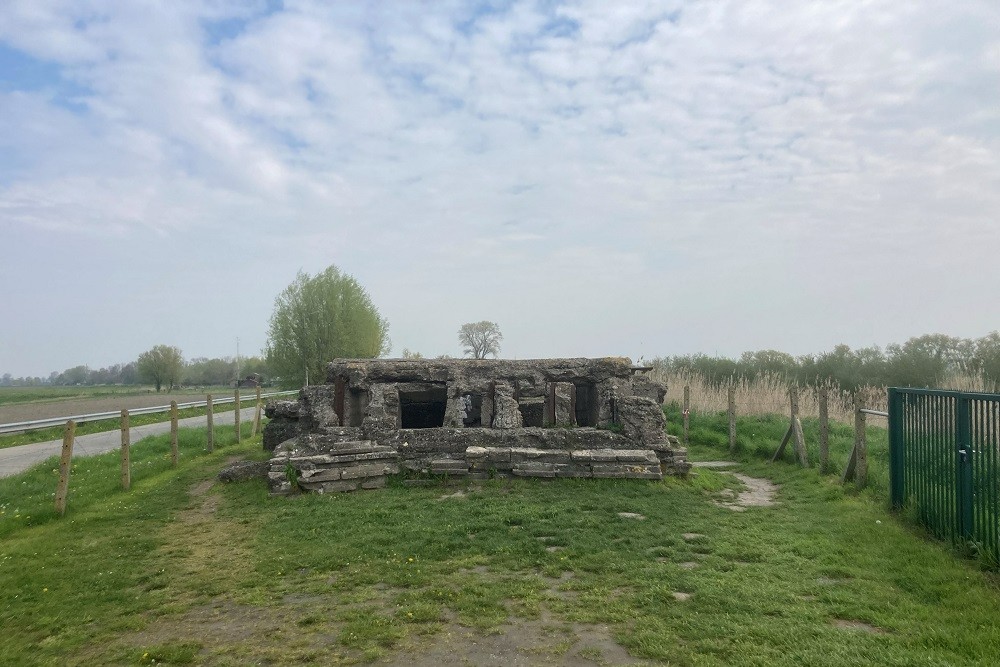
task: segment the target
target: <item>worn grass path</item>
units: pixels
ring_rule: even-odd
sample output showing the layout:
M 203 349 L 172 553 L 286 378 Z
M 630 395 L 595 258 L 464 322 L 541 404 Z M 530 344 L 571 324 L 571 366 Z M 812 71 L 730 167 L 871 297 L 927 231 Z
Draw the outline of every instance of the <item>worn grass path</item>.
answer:
M 995 578 L 897 522 L 871 494 L 856 494 L 789 464 L 739 463 L 736 473 L 776 483 L 775 506 L 727 507 L 748 488 L 727 471 L 700 468 L 689 481 L 583 480 L 494 480 L 477 485 L 436 483 L 421 488 L 395 484 L 379 492 L 271 499 L 260 481 L 225 486 L 211 480 L 232 455 L 257 452 L 258 443 L 205 455 L 195 432 L 184 437 L 181 469 L 169 470 L 163 441 L 149 441 L 132 493 L 115 491 L 116 463 L 112 455 L 79 462 L 68 516 L 56 521 L 48 510 L 54 479 L 49 469 L 0 481 L 0 665 L 190 664 L 451 664 L 892 665 L 992 665 L 1000 655 L 1000 599 Z M 695 447 L 693 458 L 720 458 L 714 450 Z

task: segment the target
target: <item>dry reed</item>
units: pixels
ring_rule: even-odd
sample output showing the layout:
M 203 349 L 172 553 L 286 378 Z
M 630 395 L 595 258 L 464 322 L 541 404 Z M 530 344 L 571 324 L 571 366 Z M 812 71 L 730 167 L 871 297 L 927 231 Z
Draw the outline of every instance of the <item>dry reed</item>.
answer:
M 789 382 L 784 376 L 763 374 L 750 381 L 744 377 L 734 378 L 732 384 L 734 388 L 737 415 L 788 414 L 790 409 L 789 400 Z M 728 408 L 728 385 L 715 386 L 700 375 L 654 369 L 651 373 L 652 378 L 667 385 L 668 389 L 665 402 L 676 402 L 682 405 L 684 386 L 690 386 L 692 409 L 701 412 L 725 412 Z M 853 425 L 853 394 L 840 388 L 831 381 L 816 386 L 800 387 L 799 405 L 801 417 L 818 417 L 820 389 L 825 386 L 829 397 L 828 405 L 829 419 Z M 969 375 L 957 375 L 949 378 L 940 388 L 964 391 L 988 391 L 982 379 Z M 883 411 L 887 410 L 887 388 L 868 386 L 861 388 L 865 408 Z

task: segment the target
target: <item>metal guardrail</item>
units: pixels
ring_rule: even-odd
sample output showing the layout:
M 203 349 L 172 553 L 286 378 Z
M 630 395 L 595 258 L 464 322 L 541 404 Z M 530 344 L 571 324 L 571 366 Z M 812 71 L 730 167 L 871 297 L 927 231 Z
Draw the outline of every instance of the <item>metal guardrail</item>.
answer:
M 120 417 L 121 410 L 114 411 L 28 421 L 0 424 L 0 434 L 9 434 L 62 425 L 71 420 L 78 424 Z M 170 411 L 171 405 L 130 409 L 128 414 L 133 415 L 153 414 Z M 207 401 L 195 401 L 176 404 L 178 409 L 195 408 L 207 406 Z M 298 393 L 298 389 L 279 392 L 271 392 L 261 395 L 261 399 Z M 234 403 L 235 397 L 213 399 L 213 406 Z M 245 398 L 241 397 L 241 403 L 246 400 L 254 400 L 256 396 L 252 395 Z

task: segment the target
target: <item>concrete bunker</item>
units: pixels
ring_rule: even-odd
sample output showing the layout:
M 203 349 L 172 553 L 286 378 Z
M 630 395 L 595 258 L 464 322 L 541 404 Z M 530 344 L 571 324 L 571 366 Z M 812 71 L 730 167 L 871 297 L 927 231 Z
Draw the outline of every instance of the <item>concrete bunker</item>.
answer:
M 493 360 L 336 360 L 328 364 L 326 383 L 301 389 L 299 400 L 268 404 L 269 423 L 264 431 L 264 447 L 274 451 L 269 476 L 272 493 L 281 494 L 300 489 L 321 492 L 343 491 L 384 486 L 386 476 L 406 470 L 481 478 L 491 475 L 542 477 L 614 477 L 654 479 L 687 473 L 686 452 L 667 434 L 661 404 L 666 388 L 648 379 L 647 368 L 636 367 L 626 358 L 595 359 Z

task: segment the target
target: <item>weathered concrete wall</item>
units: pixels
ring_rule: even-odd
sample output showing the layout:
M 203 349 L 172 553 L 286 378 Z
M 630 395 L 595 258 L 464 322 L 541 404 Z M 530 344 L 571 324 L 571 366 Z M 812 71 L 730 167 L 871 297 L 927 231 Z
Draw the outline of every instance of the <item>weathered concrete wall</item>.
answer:
M 685 451 L 666 435 L 661 403 L 666 388 L 637 373 L 627 358 L 598 359 L 502 360 L 337 360 L 328 365 L 327 384 L 304 388 L 297 403 L 269 404 L 264 446 L 275 451 L 271 472 L 272 492 L 284 493 L 293 489 L 290 470 L 299 488 L 324 492 L 378 487 L 387 475 L 404 468 L 440 474 L 480 476 L 490 474 L 553 477 L 557 476 L 661 478 L 663 474 L 686 474 Z M 420 428 L 401 428 L 407 422 Z

